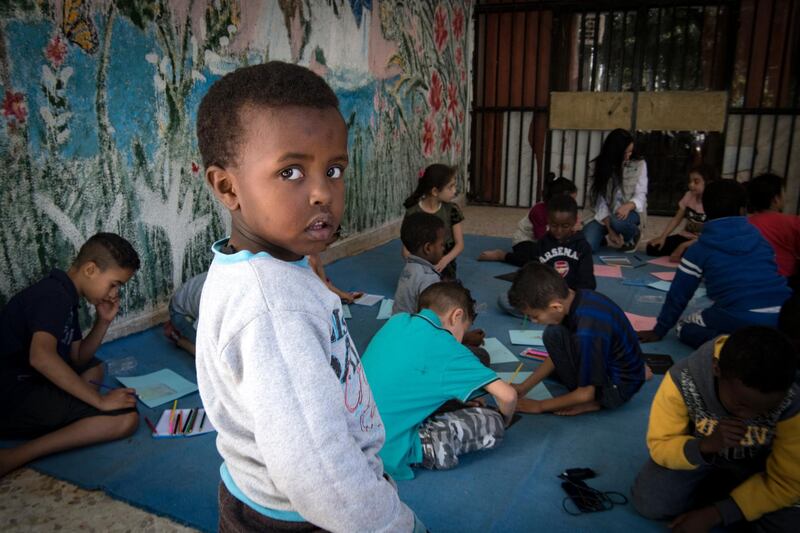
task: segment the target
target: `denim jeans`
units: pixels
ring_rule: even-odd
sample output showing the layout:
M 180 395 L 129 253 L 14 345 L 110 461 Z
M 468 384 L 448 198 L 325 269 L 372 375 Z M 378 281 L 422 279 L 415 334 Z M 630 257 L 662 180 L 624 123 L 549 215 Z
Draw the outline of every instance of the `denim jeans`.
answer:
M 612 213 L 609 215 L 609 219 L 611 228 L 623 237 L 625 244 L 635 240 L 640 230 L 640 215 L 635 211 L 631 211 L 626 219 L 620 220 Z M 606 225 L 593 220 L 586 224 L 583 229 L 584 235 L 591 246 L 593 253 L 597 252 L 601 246 L 603 237 L 608 233 Z

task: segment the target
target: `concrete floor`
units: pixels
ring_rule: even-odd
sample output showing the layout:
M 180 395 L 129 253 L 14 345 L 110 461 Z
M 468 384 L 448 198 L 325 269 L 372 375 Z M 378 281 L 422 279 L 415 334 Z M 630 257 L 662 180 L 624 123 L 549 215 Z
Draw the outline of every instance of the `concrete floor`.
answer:
M 190 532 L 195 530 L 180 525 L 166 518 L 157 516 L 114 499 L 99 491 L 88 491 L 71 484 L 38 473 L 28 468 L 24 468 L 0 480 L 0 530 L 8 533 L 40 531 L 89 531 Z M 467 206 L 465 210 L 464 233 L 493 236 L 510 236 L 520 218 L 527 213 L 527 209 L 474 206 Z M 659 234 L 668 221 L 669 217 L 649 217 L 641 247 L 647 240 Z

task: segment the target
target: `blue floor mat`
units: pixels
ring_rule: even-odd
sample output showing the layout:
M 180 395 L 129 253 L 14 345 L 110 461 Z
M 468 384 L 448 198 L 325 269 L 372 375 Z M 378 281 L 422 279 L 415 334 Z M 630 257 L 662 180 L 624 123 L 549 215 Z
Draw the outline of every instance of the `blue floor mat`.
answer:
M 450 471 L 418 471 L 415 480 L 398 483 L 401 496 L 432 531 L 526 531 L 534 528 L 560 532 L 588 528 L 605 531 L 663 531 L 665 524 L 641 519 L 629 504 L 589 515 L 571 516 L 562 509 L 563 492 L 557 474 L 569 467 L 592 467 L 599 475 L 588 483 L 599 490 L 620 492 L 627 495 L 638 468 L 646 458 L 645 434 L 650 403 L 661 379 L 657 375 L 625 407 L 566 419 L 552 415 L 526 415 L 508 431 L 499 449 L 464 456 L 458 468 Z M 123 501 L 205 531 L 216 531 L 219 458 L 213 434 L 183 439 L 152 439 L 143 420 L 138 432 L 129 439 L 58 454 L 32 463 L 34 469 L 89 489 L 100 489 Z M 478 262 L 474 259 L 482 249 L 510 246 L 507 239 L 466 236 L 466 248 L 458 260 L 459 276 L 481 306 L 475 325 L 500 340 L 517 354 L 522 347 L 509 345 L 508 329 L 519 329 L 520 320 L 501 313 L 496 305 L 497 296 L 511 284 L 493 277 L 515 269 L 507 264 Z M 398 240 L 325 267 L 328 275 L 339 288 L 392 296 L 402 264 Z M 130 374 L 143 374 L 167 367 L 196 383 L 193 359 L 163 338 L 160 328 L 155 328 L 103 345 L 99 354 L 102 359 L 136 358 L 137 365 Z M 651 301 L 666 294 L 646 287 L 623 285 L 619 279 L 598 278 L 598 288 L 627 311 L 655 317 L 662 304 Z M 348 321 L 353 338 L 361 353 L 383 322 L 375 319 L 379 307 L 351 306 L 353 318 Z M 680 344 L 672 332 L 660 342 L 644 346 L 646 352 L 670 354 L 676 360 L 687 356 L 692 350 Z M 623 269 L 625 277 L 656 280 L 648 273 L 665 269 L 650 265 Z M 200 406 L 198 394 L 182 398 L 179 403 L 184 408 Z M 155 421 L 163 408 L 148 409 L 140 404 L 141 414 Z M 514 370 L 513 362 L 497 370 Z

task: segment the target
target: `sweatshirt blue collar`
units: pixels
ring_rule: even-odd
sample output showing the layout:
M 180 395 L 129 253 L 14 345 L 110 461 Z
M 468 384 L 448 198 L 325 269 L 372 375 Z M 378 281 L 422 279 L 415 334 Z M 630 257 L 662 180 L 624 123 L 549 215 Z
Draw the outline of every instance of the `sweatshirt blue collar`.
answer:
M 214 255 L 214 262 L 225 265 L 235 264 L 241 262 L 246 262 L 258 258 L 266 257 L 276 259 L 271 255 L 264 251 L 256 253 L 244 250 L 231 254 L 223 252 L 223 248 L 227 245 L 230 237 L 226 237 L 215 242 L 211 248 Z M 288 263 L 305 268 L 310 268 L 308 262 L 308 257 L 306 256 L 297 261 L 284 261 Z

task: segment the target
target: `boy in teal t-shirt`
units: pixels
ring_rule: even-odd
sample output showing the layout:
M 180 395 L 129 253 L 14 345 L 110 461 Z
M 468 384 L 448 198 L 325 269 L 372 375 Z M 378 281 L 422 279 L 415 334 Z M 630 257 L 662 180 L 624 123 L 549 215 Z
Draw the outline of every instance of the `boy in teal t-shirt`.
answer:
M 484 366 L 461 341 L 475 317 L 474 303 L 468 290 L 453 282 L 441 282 L 429 286 L 419 297 L 420 312 L 412 315 L 405 313 L 396 314 L 374 336 L 362 358 L 362 363 L 385 427 L 386 441 L 380 453 L 386 471 L 396 479 L 413 479 L 412 465 L 432 469 L 452 468 L 458 464 L 458 456 L 476 450 L 493 448 L 501 442 L 505 427 L 513 415 L 516 403 L 516 393 L 512 387 L 498 378 L 494 371 Z M 495 398 L 500 411 L 475 404 L 437 414 L 443 403 L 455 399 L 465 403 L 475 391 L 483 388 Z

